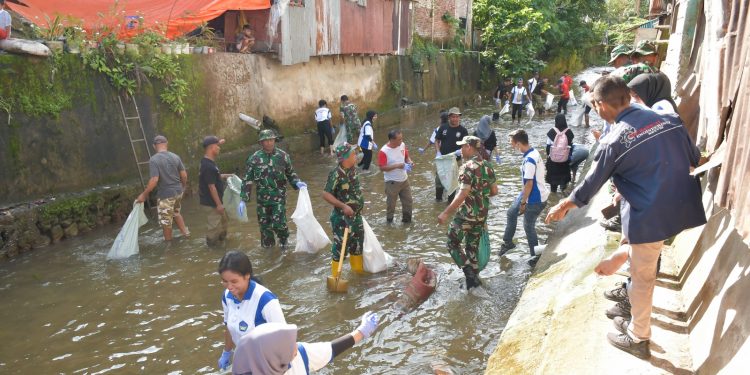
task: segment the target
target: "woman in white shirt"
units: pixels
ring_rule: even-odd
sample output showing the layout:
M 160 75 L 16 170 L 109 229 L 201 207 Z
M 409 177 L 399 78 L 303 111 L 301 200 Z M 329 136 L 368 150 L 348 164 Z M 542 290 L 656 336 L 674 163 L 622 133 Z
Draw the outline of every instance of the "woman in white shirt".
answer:
M 656 73 L 646 73 L 638 75 L 628 83 L 632 100 L 636 103 L 643 105 L 660 114 L 677 114 L 677 107 L 671 96 L 671 84 L 669 78 L 661 71 Z
M 360 326 L 351 333 L 329 342 L 305 343 L 297 343 L 297 329 L 296 325 L 269 323 L 257 328 L 251 333 L 243 337 L 238 344 L 236 359 L 233 368 L 233 374 L 238 375 L 262 374 L 267 375 L 304 375 L 317 371 L 333 361 L 335 357 L 371 335 L 378 326 L 378 317 L 376 313 L 368 312 L 363 315 Z
M 238 251 L 229 251 L 220 260 L 218 270 L 225 290 L 222 295 L 222 305 L 224 313 L 225 337 L 224 350 L 218 362 L 220 370 L 227 369 L 232 361 L 233 349 L 243 336 L 251 332 L 254 328 L 263 324 L 272 322 L 279 323 L 286 323 L 278 298 L 266 288 L 257 282 L 253 276 L 252 265 L 246 254 Z
M 371 110 L 366 113 L 366 117 L 359 132 L 359 138 L 357 143 L 363 153 L 363 158 L 358 165 L 361 166 L 363 171 L 368 171 L 372 160 L 373 149 L 377 149 L 377 146 L 374 141 L 374 135 L 373 124 L 377 117 L 377 112 Z

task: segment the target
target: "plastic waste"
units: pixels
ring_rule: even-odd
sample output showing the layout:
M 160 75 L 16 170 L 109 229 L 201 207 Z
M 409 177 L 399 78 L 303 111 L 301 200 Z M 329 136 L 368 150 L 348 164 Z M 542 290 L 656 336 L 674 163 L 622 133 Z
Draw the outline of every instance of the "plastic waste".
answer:
M 236 175 L 231 175 L 227 180 L 227 188 L 223 197 L 223 201 L 226 213 L 230 218 L 238 220 L 241 222 L 248 222 L 247 213 L 245 209 L 240 209 L 240 204 L 244 203 L 241 198 L 242 180 Z
M 553 105 L 554 95 L 552 94 L 547 94 L 547 96 L 544 104 L 544 108 L 545 110 L 549 110 L 552 106 Z
M 575 113 L 573 118 L 572 121 L 572 125 L 576 127 L 578 127 L 582 126 L 584 118 L 585 112 L 585 106 L 579 106 Z
M 510 112 L 510 102 L 508 101 L 507 100 L 502 108 L 499 113 L 500 115 L 501 116 Z
M 393 264 L 393 257 L 386 253 L 383 249 L 377 238 L 366 220 L 362 217 L 364 232 L 363 255 L 363 264 L 365 272 L 376 273 L 384 271 Z
M 107 256 L 107 259 L 123 259 L 139 253 L 138 232 L 139 228 L 147 223 L 148 219 L 145 214 L 144 209 L 144 204 L 136 202 L 126 221 L 121 230 L 118 234 Z
M 327 235 L 315 217 L 313 211 L 308 190 L 306 187 L 299 190 L 297 205 L 294 212 L 291 217 L 297 228 L 297 236 L 295 252 L 315 253 L 324 247 L 328 246 L 331 242 Z
M 535 111 L 533 107 L 532 103 L 528 103 L 527 106 L 526 111 L 528 118 L 528 122 L 531 122 L 535 114 Z
M 568 104 L 572 106 L 576 106 L 578 105 L 578 101 L 576 100 L 574 92 L 571 89 L 569 92 L 569 100 Z
M 439 156 L 435 158 L 435 163 L 438 175 L 441 183 L 444 188 L 447 195 L 450 195 L 458 189 L 458 171 L 459 167 L 454 154 L 450 153 L 451 154 Z
M 252 127 L 257 130 L 260 130 L 260 121 L 248 115 L 242 114 L 244 113 L 239 113 L 239 117 L 242 121 L 246 123 Z
M 339 130 L 337 135 L 334 141 L 333 146 L 335 148 L 345 143 L 347 139 L 346 128 L 344 124 L 339 125 Z
M 479 245 L 477 257 L 478 263 L 478 267 L 480 271 L 485 268 L 489 261 L 491 250 L 489 235 L 488 230 L 486 227 L 483 230 Z

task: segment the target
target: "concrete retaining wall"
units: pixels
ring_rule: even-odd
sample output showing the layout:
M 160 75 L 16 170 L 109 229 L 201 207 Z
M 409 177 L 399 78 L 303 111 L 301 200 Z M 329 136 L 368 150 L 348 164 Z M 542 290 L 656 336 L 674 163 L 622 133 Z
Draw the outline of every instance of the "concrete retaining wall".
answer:
M 402 96 L 411 102 L 458 101 L 476 91 L 481 69 L 476 59 L 452 55 L 442 55 L 428 65 L 429 73 L 414 72 L 407 56 L 331 56 L 292 66 L 281 66 L 275 59 L 262 55 L 246 55 L 221 53 L 209 55 L 184 55 L 180 60 L 191 91 L 184 117 L 177 116 L 158 98 L 161 88 L 144 80 L 136 98 L 148 140 L 158 133 L 166 135 L 170 141 L 170 149 L 181 156 L 190 172 L 196 172 L 202 152 L 199 142 L 204 135 L 215 134 L 227 138 L 223 152 L 238 151 L 242 154 L 257 141 L 257 132 L 240 121 L 237 115 L 241 112 L 260 118 L 264 115 L 274 118 L 284 136 L 301 135 L 314 129 L 313 112 L 319 99 L 326 99 L 334 113 L 334 121 L 338 123 L 338 98 L 345 93 L 357 104 L 363 118 L 365 110 L 374 109 L 382 113 L 392 112 L 400 107 Z M 26 93 L 43 104 L 57 100 L 50 92 L 70 100 L 59 100 L 66 108 L 56 116 L 31 115 L 12 110 L 10 124 L 0 120 L 0 205 L 36 199 L 54 194 L 78 192 L 102 185 L 135 182 L 138 175 L 115 91 L 103 77 L 84 67 L 77 56 L 65 54 L 52 73 L 49 61 L 4 54 L 0 59 L 2 93 L 9 91 Z M 316 148 L 315 137 L 311 134 L 298 141 L 292 149 L 301 152 Z M 393 125 L 387 121 L 401 121 L 401 116 L 381 116 L 382 125 Z M 126 109 L 132 110 L 132 103 L 126 103 Z

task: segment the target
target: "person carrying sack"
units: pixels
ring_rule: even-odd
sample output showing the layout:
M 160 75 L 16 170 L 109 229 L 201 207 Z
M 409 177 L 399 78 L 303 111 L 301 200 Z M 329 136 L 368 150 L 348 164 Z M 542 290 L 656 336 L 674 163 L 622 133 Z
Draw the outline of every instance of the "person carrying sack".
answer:
M 524 82 L 522 78 L 519 78 L 515 87 L 511 91 L 512 117 L 512 122 L 516 120 L 516 114 L 518 117 L 518 124 L 520 125 L 524 107 L 524 104 L 530 102 L 531 98 L 528 91 L 523 84 Z
M 364 231 L 361 213 L 364 205 L 364 201 L 359 180 L 355 166 L 357 157 L 354 146 L 346 143 L 334 149 L 339 163 L 335 169 L 330 172 L 322 196 L 324 200 L 333 206 L 330 218 L 334 240 L 331 248 L 332 256 L 332 274 L 335 278 L 338 274 L 340 254 L 345 228 L 350 227 L 349 236 L 344 251 L 350 255 L 350 263 L 353 271 L 360 273 L 364 272 L 362 250 L 363 252 Z

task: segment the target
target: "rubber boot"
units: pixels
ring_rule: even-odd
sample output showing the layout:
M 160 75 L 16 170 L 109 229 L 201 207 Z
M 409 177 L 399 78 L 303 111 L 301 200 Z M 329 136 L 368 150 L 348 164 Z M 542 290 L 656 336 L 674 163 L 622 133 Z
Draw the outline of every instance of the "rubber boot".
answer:
M 361 255 L 350 255 L 350 263 L 352 270 L 353 271 L 359 273 L 364 273 L 363 262 L 363 256 Z
M 332 275 L 334 278 L 336 277 L 338 273 L 339 263 L 338 261 L 332 261 L 331 263 L 331 267 Z

